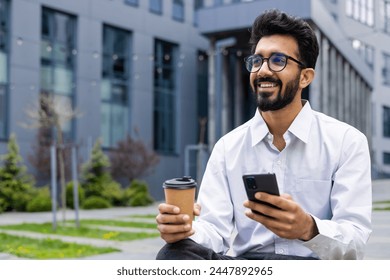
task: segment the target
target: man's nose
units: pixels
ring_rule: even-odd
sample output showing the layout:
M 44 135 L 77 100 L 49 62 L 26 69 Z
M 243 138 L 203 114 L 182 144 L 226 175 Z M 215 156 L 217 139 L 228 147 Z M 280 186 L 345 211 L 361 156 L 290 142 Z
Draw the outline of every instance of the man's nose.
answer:
M 268 59 L 264 59 L 264 60 L 261 66 L 260 65 L 260 69 L 257 71 L 257 75 L 263 77 L 263 76 L 272 75 L 273 72 L 269 69 L 268 63 Z

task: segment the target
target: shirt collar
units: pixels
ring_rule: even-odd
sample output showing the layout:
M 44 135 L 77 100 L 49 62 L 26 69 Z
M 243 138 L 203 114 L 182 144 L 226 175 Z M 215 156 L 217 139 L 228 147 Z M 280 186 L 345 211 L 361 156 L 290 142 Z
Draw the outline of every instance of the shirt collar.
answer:
M 298 138 L 305 143 L 307 143 L 309 139 L 310 130 L 313 116 L 313 114 L 309 101 L 305 100 L 302 100 L 302 103 L 303 107 L 290 126 L 288 130 L 290 132 L 296 136 Z
M 256 145 L 260 142 L 266 137 L 269 132 L 268 126 L 267 125 L 260 113 L 258 109 L 256 109 L 256 111 L 251 123 L 250 127 L 251 131 L 252 147 Z
M 288 131 L 305 143 L 308 143 L 310 130 L 313 115 L 312 114 L 312 110 L 310 104 L 307 100 L 302 100 L 303 107 L 288 129 Z M 251 123 L 250 127 L 251 131 L 251 135 L 252 147 L 256 145 L 264 139 L 268 135 L 269 131 L 268 127 L 266 123 L 260 113 L 257 108 Z

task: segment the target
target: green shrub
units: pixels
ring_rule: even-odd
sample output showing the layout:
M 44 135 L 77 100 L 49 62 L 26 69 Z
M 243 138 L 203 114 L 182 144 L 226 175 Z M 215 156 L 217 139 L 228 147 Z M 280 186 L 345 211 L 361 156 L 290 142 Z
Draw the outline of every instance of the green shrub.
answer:
M 92 196 L 87 198 L 86 198 L 82 206 L 83 209 L 97 209 L 110 208 L 111 206 L 111 204 L 105 199 L 101 197 L 96 196 Z
M 123 205 L 123 192 L 119 183 L 116 182 L 112 177 L 109 171 L 110 165 L 110 161 L 108 157 L 103 153 L 101 146 L 101 141 L 97 140 L 91 152 L 91 158 L 87 163 L 83 165 L 81 178 L 81 186 L 85 192 L 85 197 L 89 198 L 94 196 L 103 198 L 108 201 L 112 205 L 119 206 Z
M 144 193 L 136 193 L 136 194 L 132 196 L 132 197 L 129 201 L 129 206 L 143 206 L 150 205 L 153 201 L 150 196 Z
M 68 208 L 74 209 L 74 204 L 73 185 L 73 180 L 72 182 L 68 182 L 66 186 L 66 204 Z M 79 205 L 82 205 L 85 199 L 85 192 L 83 188 L 82 189 L 79 183 L 78 186 L 78 197 Z
M 97 140 L 91 152 L 91 156 L 89 161 L 83 165 L 81 174 L 82 180 L 81 185 L 85 192 L 86 197 L 95 196 L 100 196 L 103 190 L 107 184 L 113 181 L 111 176 L 109 172 L 110 163 L 108 158 L 103 152 L 101 146 L 101 140 Z
M 4 198 L 1 198 L 0 196 L 0 213 L 2 213 L 6 210 L 7 204 L 7 203 Z
M 153 199 L 150 195 L 148 191 L 148 188 L 147 183 L 139 180 L 133 180 L 128 188 L 125 190 L 124 197 L 127 203 L 125 204 L 128 206 L 144 206 L 149 205 L 153 203 Z
M 50 194 L 49 187 L 41 187 L 43 188 L 39 188 L 36 192 L 36 194 L 27 204 L 26 209 L 28 212 L 32 212 L 49 211 L 52 209 L 51 196 Z
M 36 196 L 32 195 L 34 194 L 34 189 L 26 189 L 26 192 L 16 192 L 12 195 L 13 203 L 13 209 L 17 211 L 26 211 L 27 209 L 27 204 Z
M 27 172 L 27 168 L 24 166 L 22 158 L 19 153 L 19 147 L 15 135 L 11 134 L 9 141 L 7 146 L 8 150 L 7 154 L 1 156 L 2 165 L 0 169 L 0 211 L 25 211 L 27 203 L 32 199 L 34 191 L 34 182 L 32 178 Z
M 106 184 L 102 190 L 101 194 L 101 198 L 102 197 L 109 201 L 112 205 L 117 206 L 124 206 L 123 199 L 123 191 L 121 188 L 120 184 L 114 181 L 111 181 Z

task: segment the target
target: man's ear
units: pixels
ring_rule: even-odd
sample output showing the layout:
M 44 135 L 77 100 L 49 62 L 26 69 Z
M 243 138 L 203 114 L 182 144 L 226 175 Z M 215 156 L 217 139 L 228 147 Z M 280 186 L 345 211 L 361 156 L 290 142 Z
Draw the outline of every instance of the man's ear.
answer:
M 315 74 L 315 70 L 312 68 L 306 68 L 301 71 L 300 80 L 300 86 L 301 88 L 305 88 L 313 81 Z

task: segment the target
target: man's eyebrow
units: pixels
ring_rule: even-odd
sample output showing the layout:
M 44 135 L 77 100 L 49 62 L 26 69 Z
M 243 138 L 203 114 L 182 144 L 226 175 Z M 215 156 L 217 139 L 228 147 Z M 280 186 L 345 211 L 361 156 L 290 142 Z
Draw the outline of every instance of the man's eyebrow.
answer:
M 270 56 L 276 54 L 280 54 L 289 56 L 289 55 L 281 51 L 273 51 L 268 55 Z M 254 55 L 258 55 L 264 57 L 266 56 L 262 55 L 262 52 L 255 52 Z

